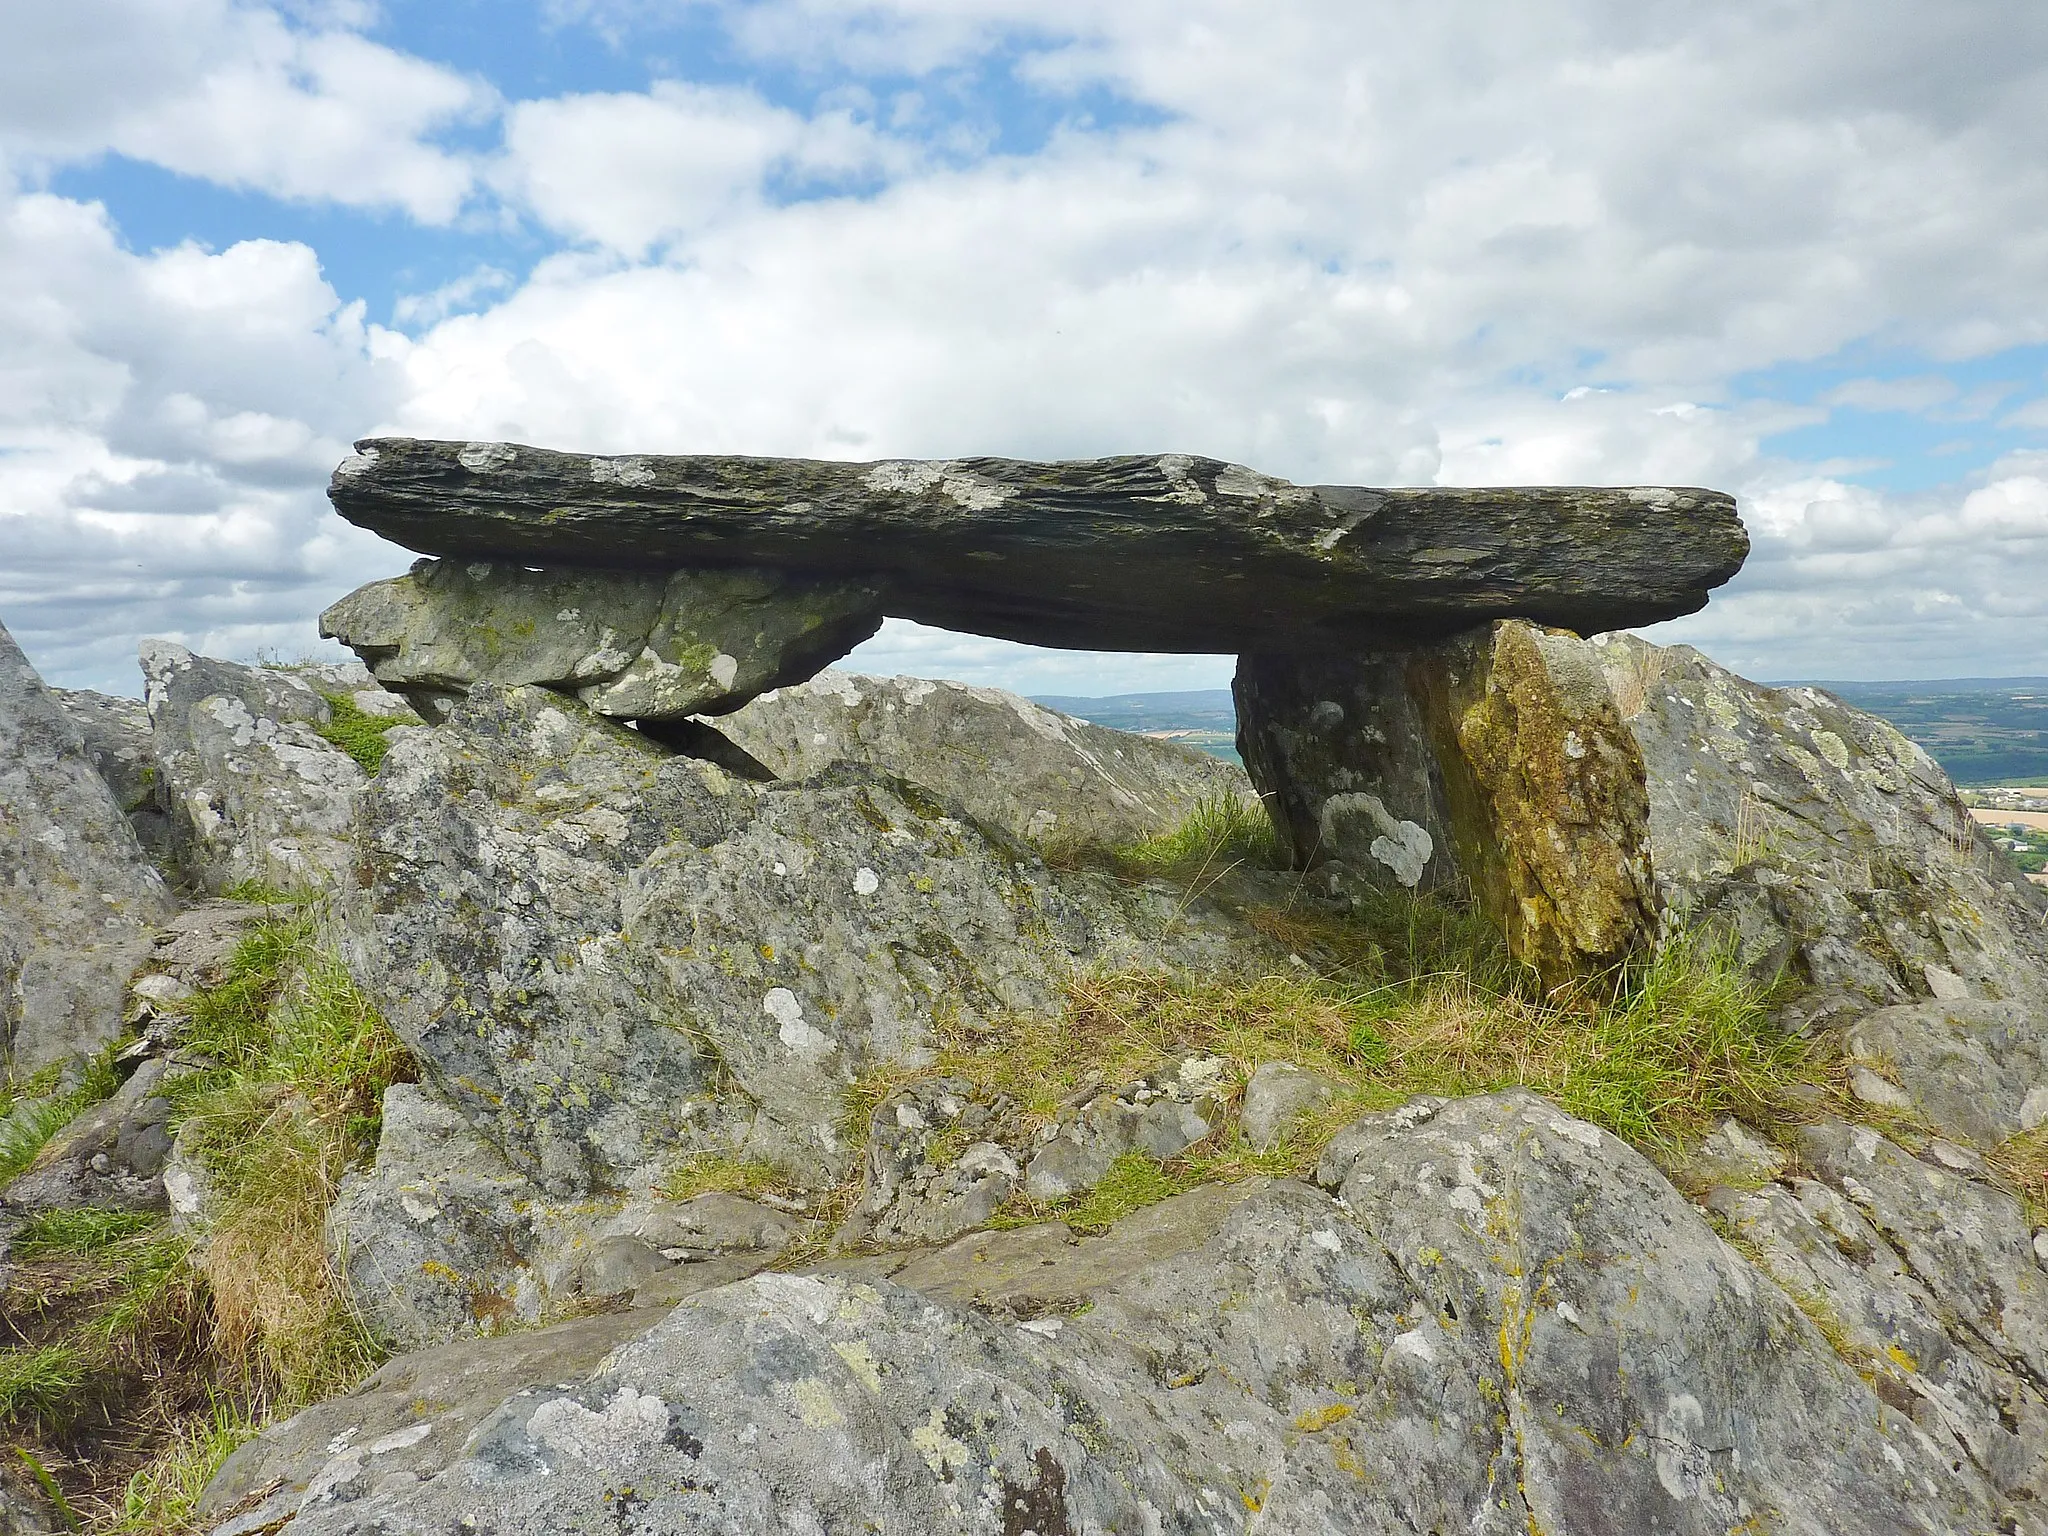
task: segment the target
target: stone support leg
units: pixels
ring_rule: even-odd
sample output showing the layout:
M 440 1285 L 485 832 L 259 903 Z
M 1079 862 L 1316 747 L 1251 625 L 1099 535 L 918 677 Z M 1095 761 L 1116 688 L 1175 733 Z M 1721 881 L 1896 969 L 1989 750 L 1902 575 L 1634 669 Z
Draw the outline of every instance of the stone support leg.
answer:
M 1577 636 L 1516 621 L 1499 621 L 1414 649 L 1346 655 L 1257 655 L 1242 657 L 1236 684 L 1241 754 L 1301 866 L 1338 859 L 1368 878 L 1420 891 L 1461 891 L 1503 927 L 1512 951 L 1552 986 L 1611 967 L 1646 945 L 1655 931 L 1644 766 L 1633 736 L 1619 717 L 1594 651 Z

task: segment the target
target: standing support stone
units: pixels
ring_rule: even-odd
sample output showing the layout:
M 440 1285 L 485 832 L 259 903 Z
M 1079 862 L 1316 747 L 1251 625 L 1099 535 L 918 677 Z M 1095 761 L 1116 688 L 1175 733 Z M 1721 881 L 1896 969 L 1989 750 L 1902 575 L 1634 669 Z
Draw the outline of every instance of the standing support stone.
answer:
M 1255 655 L 1242 659 L 1236 686 L 1242 756 L 1302 866 L 1337 859 L 1371 878 L 1421 891 L 1462 889 L 1502 927 L 1512 952 L 1552 987 L 1607 969 L 1644 947 L 1654 933 L 1656 916 L 1648 848 L 1648 800 L 1641 754 L 1616 709 L 1593 648 L 1575 636 L 1509 619 L 1408 651 L 1302 657 Z

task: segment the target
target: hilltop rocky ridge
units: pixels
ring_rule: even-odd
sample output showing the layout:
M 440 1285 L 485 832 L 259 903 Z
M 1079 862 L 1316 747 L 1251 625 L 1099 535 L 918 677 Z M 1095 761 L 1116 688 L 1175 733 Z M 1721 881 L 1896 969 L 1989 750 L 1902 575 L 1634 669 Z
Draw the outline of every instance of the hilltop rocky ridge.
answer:
M 330 1532 L 1714 1530 L 2048 1532 L 2048 903 L 1982 836 L 1934 761 L 1890 727 L 1817 690 L 1756 687 L 1692 651 L 1599 631 L 1695 608 L 1743 557 L 1732 502 L 1691 490 L 1428 492 L 1298 487 L 1202 459 L 872 465 L 567 456 L 511 445 L 379 441 L 336 471 L 336 506 L 427 557 L 322 617 L 363 665 L 245 666 L 146 643 L 144 705 L 49 690 L 0 638 L 0 900 L 12 1084 L 0 1140 L 0 1424 L 101 1528 Z M 962 684 L 829 671 L 887 613 L 1070 644 L 1232 646 L 1245 769 Z

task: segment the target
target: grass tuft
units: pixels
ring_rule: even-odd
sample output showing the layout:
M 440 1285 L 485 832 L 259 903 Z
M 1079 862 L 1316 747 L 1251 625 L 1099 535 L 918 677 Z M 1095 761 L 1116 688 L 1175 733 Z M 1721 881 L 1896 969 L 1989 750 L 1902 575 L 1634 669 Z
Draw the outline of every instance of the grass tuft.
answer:
M 2048 1124 L 2007 1139 L 1995 1148 L 1987 1159 L 1991 1166 L 2019 1195 L 2031 1225 L 2048 1225 Z
M 90 1255 L 154 1227 L 158 1218 L 147 1212 L 87 1208 L 42 1211 L 28 1216 L 12 1247 L 14 1258 L 24 1260 L 58 1254 Z
M 1278 839 L 1264 805 L 1235 794 L 1221 793 L 1202 799 L 1173 829 L 1136 843 L 1110 846 L 1079 840 L 1050 842 L 1043 850 L 1048 862 L 1057 867 L 1099 866 L 1126 880 L 1164 879 L 1186 886 L 1209 885 L 1240 865 L 1276 867 L 1283 861 Z
M 317 727 L 318 734 L 347 753 L 369 774 L 374 775 L 380 768 L 388 749 L 387 735 L 393 728 L 410 723 L 404 716 L 393 718 L 367 714 L 346 693 L 322 693 L 330 708 L 331 716 L 329 723 Z

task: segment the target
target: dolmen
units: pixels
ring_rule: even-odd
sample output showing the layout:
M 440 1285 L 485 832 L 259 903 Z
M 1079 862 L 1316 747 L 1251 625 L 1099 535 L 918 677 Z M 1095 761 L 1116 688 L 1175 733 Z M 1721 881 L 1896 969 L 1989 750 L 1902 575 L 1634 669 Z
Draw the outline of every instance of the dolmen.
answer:
M 1740 568 L 1749 546 L 1731 496 L 1694 488 L 1377 488 L 1297 485 L 1216 460 L 1168 454 L 1040 464 L 993 458 L 855 463 L 727 456 L 591 456 L 506 444 L 372 438 L 337 468 L 328 494 L 344 518 L 425 555 L 407 576 L 363 587 L 322 614 L 322 627 L 432 720 L 476 682 L 547 685 L 679 749 L 711 756 L 718 733 L 705 722 L 770 690 L 807 680 L 877 631 L 885 615 L 1040 645 L 1149 652 L 1236 653 L 1240 753 L 1296 864 L 1344 878 L 1468 898 L 1504 928 L 1513 952 L 1554 986 L 1606 970 L 1641 950 L 1657 931 L 1644 764 L 1585 635 L 1689 614 Z

